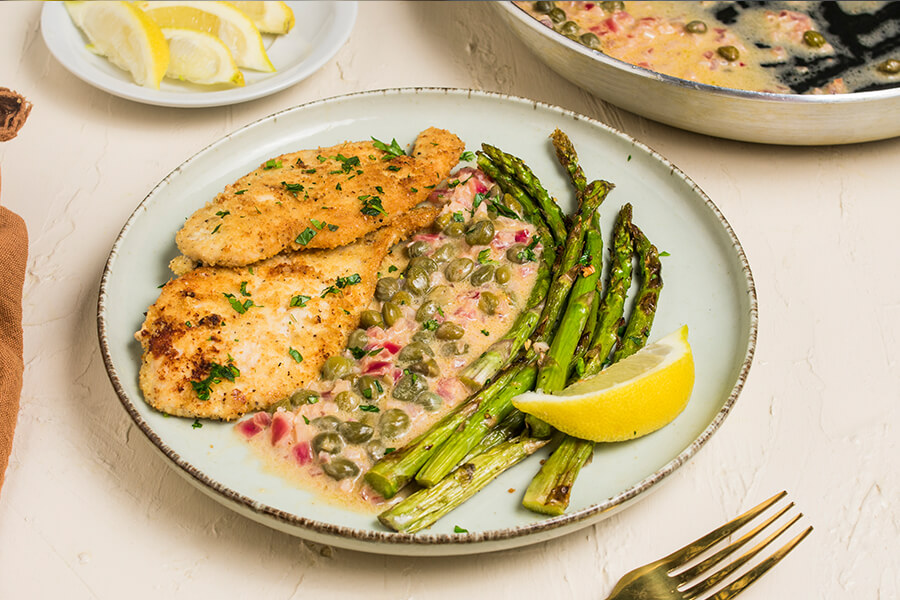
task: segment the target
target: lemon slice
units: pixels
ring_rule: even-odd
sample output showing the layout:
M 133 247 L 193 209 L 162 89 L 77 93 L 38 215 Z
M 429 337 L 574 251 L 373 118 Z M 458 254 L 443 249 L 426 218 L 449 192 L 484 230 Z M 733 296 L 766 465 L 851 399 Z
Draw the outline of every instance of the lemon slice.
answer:
M 524 412 L 540 418 L 563 432 L 578 438 L 599 442 L 612 442 L 628 440 L 648 434 L 666 425 L 681 413 L 690 397 L 694 381 L 694 364 L 690 346 L 687 341 L 688 327 L 684 326 L 678 330 L 632 355 L 612 365 L 594 377 L 573 384 L 556 395 L 533 392 L 520 395 L 513 399 L 514 406 Z
M 292 29 L 295 23 L 294 13 L 288 5 L 281 1 L 267 1 L 236 1 L 228 2 L 247 15 L 261 32 L 275 34 L 286 34 Z
M 160 27 L 167 28 L 190 29 L 216 36 L 228 47 L 238 66 L 265 72 L 272 72 L 276 70 L 267 56 L 259 31 L 253 23 L 244 13 L 225 2 L 187 1 L 167 1 L 139 2 L 137 6 L 153 19 Z
M 165 38 L 156 23 L 128 2 L 106 1 L 66 2 L 65 6 L 74 22 L 85 34 L 90 41 L 89 49 L 96 54 L 106 57 L 112 63 L 130 73 L 135 82 L 142 86 L 158 89 L 160 81 L 166 72 L 169 61 L 169 51 Z
M 171 78 L 205 84 L 229 83 L 240 86 L 244 85 L 244 76 L 238 68 L 229 50 L 220 39 L 209 34 L 189 29 L 163 28 L 162 32 L 169 45 L 170 60 L 166 75 Z

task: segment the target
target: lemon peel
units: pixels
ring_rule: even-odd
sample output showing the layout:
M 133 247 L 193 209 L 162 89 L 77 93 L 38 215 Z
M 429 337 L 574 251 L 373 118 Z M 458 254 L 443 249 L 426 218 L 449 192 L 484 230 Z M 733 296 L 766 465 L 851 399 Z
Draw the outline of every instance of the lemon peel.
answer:
M 188 29 L 163 28 L 162 32 L 169 45 L 170 61 L 166 76 L 172 78 L 206 85 L 222 83 L 229 83 L 239 86 L 245 85 L 244 77 L 224 43 L 216 37 L 206 33 Z
M 255 1 L 233 1 L 228 3 L 245 13 L 253 22 L 260 32 L 274 34 L 286 34 L 292 29 L 295 23 L 294 11 L 283 1 Z

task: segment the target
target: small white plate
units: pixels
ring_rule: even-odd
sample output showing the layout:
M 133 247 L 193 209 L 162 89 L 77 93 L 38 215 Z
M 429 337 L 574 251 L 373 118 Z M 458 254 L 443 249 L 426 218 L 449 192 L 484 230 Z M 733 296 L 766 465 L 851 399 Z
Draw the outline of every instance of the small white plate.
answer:
M 154 105 L 176 107 L 207 107 L 234 104 L 259 98 L 282 90 L 308 77 L 331 59 L 344 44 L 352 31 L 357 15 L 357 2 L 287 2 L 295 14 L 296 24 L 288 34 L 277 36 L 263 33 L 263 41 L 270 59 L 277 71 L 273 73 L 264 73 L 242 68 L 247 85 L 239 87 L 224 84 L 205 86 L 163 78 L 159 90 L 143 87 L 133 82 L 129 73 L 117 67 L 104 58 L 91 53 L 86 46 L 87 40 L 71 20 L 62 2 L 48 2 L 43 8 L 41 18 L 41 32 L 46 45 L 57 60 L 74 75 L 86 82 L 119 97 Z
M 131 215 L 112 249 L 102 278 L 98 308 L 99 334 L 104 361 L 117 394 L 137 425 L 182 475 L 213 498 L 248 517 L 291 534 L 332 545 L 386 554 L 431 555 L 484 552 L 538 542 L 587 526 L 630 504 L 688 460 L 718 428 L 736 399 L 750 365 L 757 330 L 756 299 L 749 267 L 734 232 L 708 197 L 676 167 L 634 139 L 579 114 L 526 99 L 468 90 L 403 89 L 368 92 L 317 101 L 280 112 L 236 131 L 199 152 L 162 180 Z M 574 486 L 569 513 L 549 519 L 521 508 L 521 495 L 546 453 L 524 460 L 424 533 L 412 535 L 386 531 L 373 516 L 336 507 L 266 471 L 229 424 L 207 422 L 195 430 L 190 419 L 167 417 L 151 408 L 143 399 L 137 382 L 142 350 L 134 335 L 143 322 L 143 313 L 159 294 L 158 286 L 169 278 L 168 261 L 178 254 L 173 237 L 188 216 L 232 182 L 268 158 L 286 152 L 331 145 L 347 140 L 396 139 L 405 145 L 427 126 L 441 126 L 459 135 L 474 152 L 484 141 L 521 156 L 569 213 L 573 209 L 572 190 L 547 137 L 557 126 L 571 137 L 588 177 L 608 179 L 617 185 L 601 209 L 606 241 L 621 204 L 632 202 L 635 221 L 662 252 L 664 286 L 650 339 L 655 340 L 687 323 L 696 365 L 696 381 L 690 404 L 672 424 L 643 438 L 619 444 L 601 444 Z M 457 524 L 469 533 L 453 533 Z

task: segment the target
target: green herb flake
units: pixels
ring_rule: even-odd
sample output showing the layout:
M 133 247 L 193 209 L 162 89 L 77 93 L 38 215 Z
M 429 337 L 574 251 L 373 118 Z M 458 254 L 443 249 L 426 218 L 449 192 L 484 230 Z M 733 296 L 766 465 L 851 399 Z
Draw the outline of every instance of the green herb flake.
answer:
M 464 222 L 465 220 L 464 216 L 462 211 L 457 211 L 452 214 L 452 221 L 457 222 Z
M 213 234 L 217 233 L 220 228 L 221 225 L 219 224 L 213 229 L 214 230 L 210 233 Z
M 361 282 L 362 280 L 361 276 L 357 273 L 351 275 L 346 277 L 337 277 L 336 282 L 337 287 L 342 289 L 347 286 L 357 284 Z
M 388 268 L 388 272 L 391 273 L 395 272 L 399 270 L 397 266 L 393 265 L 390 265 Z
M 312 174 L 316 173 L 316 169 L 314 168 L 311 168 L 303 170 L 303 173 L 308 174 Z
M 313 226 L 318 230 L 321 230 L 328 224 L 326 223 L 313 218 L 310 219 L 310 220 Z
M 632 157 L 633 156 L 629 154 L 627 157 L 627 161 L 631 161 Z
M 248 191 L 247 189 L 240 189 L 242 190 L 234 191 L 235 195 L 241 195 Z
M 474 160 L 475 160 L 475 156 L 473 152 L 469 151 L 465 151 L 460 155 L 459 160 L 462 162 L 470 162 Z
M 330 224 L 328 224 L 326 223 L 328 229 L 332 232 L 337 231 L 339 227 L 338 225 Z
M 250 307 L 254 306 L 261 307 L 254 304 L 253 300 L 247 299 L 243 304 L 232 294 L 226 293 L 222 293 L 227 299 L 234 310 L 240 314 L 244 314 Z
M 363 202 L 363 207 L 359 210 L 362 214 L 370 216 L 388 215 L 382 204 L 381 198 L 377 196 L 364 195 L 357 198 Z
M 304 421 L 307 426 L 310 422 L 310 421 L 304 414 L 303 416 Z
M 278 168 L 282 168 L 282 160 L 271 159 L 267 160 L 264 166 L 264 170 L 270 170 Z
M 224 366 L 216 363 L 211 363 L 209 374 L 204 380 L 198 381 L 191 381 L 192 387 L 200 400 L 207 401 L 210 396 L 210 387 L 220 383 L 224 379 L 233 382 L 240 375 L 240 371 L 234 364 L 228 364 Z M 229 363 L 233 361 L 229 354 Z
M 439 323 L 434 319 L 429 319 L 423 323 L 423 328 L 430 331 L 434 331 L 439 327 Z
M 224 211 L 217 211 L 215 214 L 221 218 L 224 218 L 225 216 L 230 214 L 230 211 L 226 211 L 228 210 Z
M 186 321 L 185 323 L 186 327 L 191 328 L 193 327 L 192 322 L 190 321 Z
M 384 449 L 384 455 L 386 455 L 396 451 L 396 448 L 390 447 Z
M 306 307 L 307 303 L 312 297 L 305 295 L 299 294 L 292 297 L 289 304 L 290 307 Z
M 294 183 L 288 183 L 282 180 L 281 184 L 287 191 L 291 192 L 294 197 L 298 196 L 299 192 L 304 191 L 304 187 L 302 184 Z
M 313 228 L 307 227 L 304 231 L 299 234 L 295 240 L 295 243 L 299 244 L 304 246 L 308 244 L 317 233 Z
M 490 248 L 485 248 L 478 253 L 477 258 L 477 262 L 482 265 L 487 264 L 494 264 L 496 261 L 491 260 L 491 252 Z
M 372 138 L 374 147 L 386 153 L 386 157 L 385 155 L 382 160 L 388 160 L 393 157 L 405 156 L 406 154 L 404 150 L 399 145 L 395 139 L 392 139 L 390 146 L 381 141 L 373 137 Z
M 413 193 L 418 193 L 418 189 L 414 187 L 411 187 L 410 190 Z
M 342 188 L 340 183 L 338 183 L 337 185 L 336 183 L 335 189 L 338 191 L 342 191 Z
M 291 357 L 296 363 L 301 363 L 303 359 L 303 358 L 299 351 L 296 350 L 291 347 L 289 347 L 288 353 Z
M 194 422 L 192 424 L 192 429 L 198 429 L 203 427 L 203 424 L 200 422 L 198 418 L 195 418 Z
M 484 336 L 489 336 L 490 334 L 490 332 L 488 330 L 482 329 L 481 332 Z
M 352 356 L 357 360 L 359 360 L 366 356 L 367 352 L 363 349 L 358 347 L 350 347 L 349 350 Z
M 327 159 L 327 158 L 321 155 L 317 155 L 317 160 L 321 163 L 326 161 Z
M 457 525 L 455 525 L 454 528 L 454 533 L 468 533 L 468 530 L 461 527 Z
M 659 256 L 662 257 L 667 257 L 672 255 L 670 253 L 666 251 L 661 251 L 663 252 L 659 252 Z
M 395 165 L 389 165 L 388 167 L 387 165 L 387 170 L 390 171 L 395 172 L 400 170 L 400 167 Z
M 252 294 L 247 291 L 247 287 L 248 282 L 246 281 L 242 281 L 240 285 L 240 294 L 246 297 L 251 295 Z
M 374 413 L 381 412 L 378 406 L 370 404 L 366 404 L 361 406 L 360 404 L 359 409 L 365 412 L 370 412 Z M 369 391 L 369 397 L 371 397 L 371 390 L 366 390 Z

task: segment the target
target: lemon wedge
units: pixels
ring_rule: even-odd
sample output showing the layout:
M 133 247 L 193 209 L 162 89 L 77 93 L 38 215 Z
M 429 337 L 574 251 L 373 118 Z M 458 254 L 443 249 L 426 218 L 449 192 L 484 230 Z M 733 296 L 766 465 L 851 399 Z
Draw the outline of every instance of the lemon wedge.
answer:
M 260 32 L 275 34 L 286 34 L 293 28 L 295 21 L 293 10 L 285 2 L 279 1 L 233 1 L 229 3 L 245 13 L 253 22 Z
M 203 32 L 187 29 L 163 28 L 162 32 L 169 45 L 170 59 L 166 77 L 202 84 L 230 83 L 239 86 L 244 86 L 244 78 L 229 50 L 219 38 Z
M 139 2 L 137 6 L 153 19 L 162 28 L 190 29 L 216 36 L 227 46 L 238 66 L 265 72 L 274 72 L 275 68 L 267 56 L 259 30 L 243 12 L 225 2 L 213 1 L 193 1 L 165 0 L 167 1 Z
M 74 22 L 85 34 L 90 42 L 89 49 L 96 54 L 106 57 L 112 63 L 130 73 L 134 81 L 142 86 L 158 89 L 161 80 L 166 72 L 169 61 L 169 48 L 158 25 L 129 2 L 113 1 L 65 2 L 66 8 Z
M 599 442 L 612 442 L 628 440 L 648 434 L 668 424 L 680 414 L 690 398 L 694 381 L 694 364 L 691 349 L 687 341 L 688 327 L 685 326 L 628 357 L 612 365 L 594 377 L 573 384 L 556 395 L 533 392 L 520 395 L 513 399 L 514 406 L 524 412 L 540 418 L 563 432 L 578 438 Z

